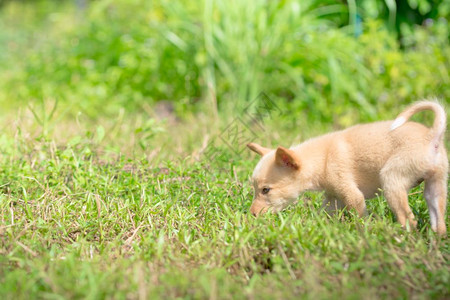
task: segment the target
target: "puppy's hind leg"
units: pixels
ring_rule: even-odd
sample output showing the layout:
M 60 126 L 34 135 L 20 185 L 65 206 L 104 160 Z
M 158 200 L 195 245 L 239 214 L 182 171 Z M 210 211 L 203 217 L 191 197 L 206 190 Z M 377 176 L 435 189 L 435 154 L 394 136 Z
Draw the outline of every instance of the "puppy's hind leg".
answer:
M 384 188 L 384 192 L 386 200 L 396 216 L 399 223 L 400 223 L 405 229 L 408 221 L 410 227 L 415 228 L 417 224 L 413 213 L 408 203 L 408 195 L 407 191 L 403 188 L 399 189 L 397 188 L 393 188 L 388 186 Z
M 441 176 L 435 175 L 425 181 L 425 190 L 424 194 L 428 207 L 430 218 L 432 230 L 436 232 L 440 235 L 444 235 L 446 233 L 445 214 L 446 205 L 447 197 L 447 175 Z
M 410 227 L 415 228 L 417 224 L 417 222 L 414 217 L 414 215 L 408 203 L 408 196 L 407 189 L 408 183 L 404 183 L 401 179 L 401 177 L 396 174 L 392 174 L 391 172 L 385 172 L 382 177 L 382 183 L 385 197 L 390 207 L 396 216 L 399 223 L 400 223 L 405 229 L 408 221 Z
M 415 170 L 411 165 L 406 165 L 404 160 L 401 156 L 397 156 L 390 159 L 380 173 L 380 177 L 385 197 L 390 207 L 396 216 L 399 223 L 405 228 L 406 228 L 408 222 L 410 227 L 415 228 L 417 224 L 413 213 L 408 203 L 408 190 L 413 185 L 411 172 Z

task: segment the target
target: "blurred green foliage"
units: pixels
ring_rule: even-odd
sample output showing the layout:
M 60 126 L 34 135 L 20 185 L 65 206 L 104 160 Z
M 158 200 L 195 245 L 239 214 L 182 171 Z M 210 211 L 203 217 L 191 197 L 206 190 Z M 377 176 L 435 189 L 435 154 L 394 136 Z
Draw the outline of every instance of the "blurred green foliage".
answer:
M 0 11 L 0 103 L 5 107 L 15 107 L 31 103 L 57 103 L 73 114 L 81 111 L 94 118 L 101 114 L 111 114 L 122 108 L 133 112 L 162 100 L 174 101 L 178 111 L 194 111 L 203 104 L 213 110 L 226 110 L 242 107 L 263 91 L 296 113 L 302 113 L 309 120 L 332 122 L 343 127 L 356 121 L 377 119 L 377 112 L 387 112 L 394 106 L 426 97 L 435 96 L 446 101 L 450 95 L 449 82 L 450 55 L 448 13 L 449 1 L 437 5 L 432 1 L 408 1 L 410 9 L 418 9 L 423 18 L 430 16 L 436 19 L 419 26 L 410 21 L 406 44 L 389 28 L 389 14 L 392 10 L 392 1 L 350 1 L 346 3 L 335 1 L 215 1 L 209 0 L 187 1 L 99 0 L 90 2 L 84 10 L 77 9 L 76 1 L 59 1 L 5 2 Z M 407 22 L 401 16 L 401 11 L 396 12 L 395 22 Z M 357 22 L 351 20 L 355 14 L 363 18 Z M 360 34 L 355 34 L 357 27 L 361 29 Z

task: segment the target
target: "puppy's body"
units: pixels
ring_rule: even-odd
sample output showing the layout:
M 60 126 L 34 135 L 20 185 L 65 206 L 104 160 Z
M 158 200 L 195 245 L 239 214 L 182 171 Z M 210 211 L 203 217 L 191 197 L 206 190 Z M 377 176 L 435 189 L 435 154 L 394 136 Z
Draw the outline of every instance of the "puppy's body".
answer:
M 361 216 L 366 213 L 365 199 L 372 198 L 379 189 L 383 189 L 385 197 L 402 225 L 416 226 L 416 222 L 408 203 L 408 190 L 422 181 L 426 181 L 425 196 L 429 208 L 432 229 L 441 234 L 446 232 L 444 215 L 446 206 L 447 188 L 448 162 L 443 140 L 445 128 L 445 112 L 437 103 L 424 101 L 417 103 L 405 111 L 394 121 L 378 122 L 356 126 L 309 140 L 297 146 L 287 149 L 280 147 L 276 150 L 267 149 L 255 144 L 249 144 L 250 148 L 263 156 L 255 169 L 253 176 L 255 191 L 255 198 L 251 208 L 252 213 L 257 214 L 271 208 L 275 211 L 279 211 L 297 199 L 300 193 L 307 190 L 325 190 L 324 205 L 329 212 L 345 207 L 354 208 Z M 418 123 L 405 121 L 414 113 L 426 109 L 434 110 L 436 119 L 431 129 Z
M 382 186 L 382 170 L 394 167 L 398 160 L 400 169 L 407 169 L 408 173 L 406 186 L 408 189 L 423 180 L 426 175 L 421 160 L 426 159 L 423 154 L 430 148 L 422 142 L 426 139 L 428 129 L 421 124 L 409 122 L 397 130 L 390 132 L 391 121 L 354 126 L 351 128 L 308 141 L 291 149 L 300 157 L 306 158 L 305 163 L 301 165 L 306 168 L 312 162 L 306 157 L 311 155 L 314 159 L 312 167 L 316 176 L 317 188 L 325 190 L 331 194 L 338 194 L 342 183 L 352 183 L 362 192 L 365 198 L 373 198 Z M 441 146 L 439 149 L 444 152 L 445 157 L 445 150 Z M 412 155 L 414 151 L 417 155 Z

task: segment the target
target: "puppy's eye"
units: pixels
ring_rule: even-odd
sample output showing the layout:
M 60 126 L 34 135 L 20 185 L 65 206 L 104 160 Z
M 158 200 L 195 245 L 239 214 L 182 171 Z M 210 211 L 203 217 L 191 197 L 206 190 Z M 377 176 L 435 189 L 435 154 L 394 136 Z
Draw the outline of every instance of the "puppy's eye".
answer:
M 262 190 L 262 194 L 265 194 L 263 195 L 270 193 L 268 192 L 272 189 L 265 187 L 267 188 L 263 188 Z

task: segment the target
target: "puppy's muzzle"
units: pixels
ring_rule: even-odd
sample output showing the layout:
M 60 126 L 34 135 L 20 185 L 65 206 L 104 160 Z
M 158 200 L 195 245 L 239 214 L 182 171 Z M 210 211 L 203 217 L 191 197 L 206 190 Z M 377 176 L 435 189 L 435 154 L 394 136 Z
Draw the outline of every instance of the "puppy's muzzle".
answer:
M 250 211 L 253 216 L 257 216 L 264 213 L 268 210 L 268 206 L 264 204 L 257 201 L 254 201 L 251 206 L 250 209 Z

